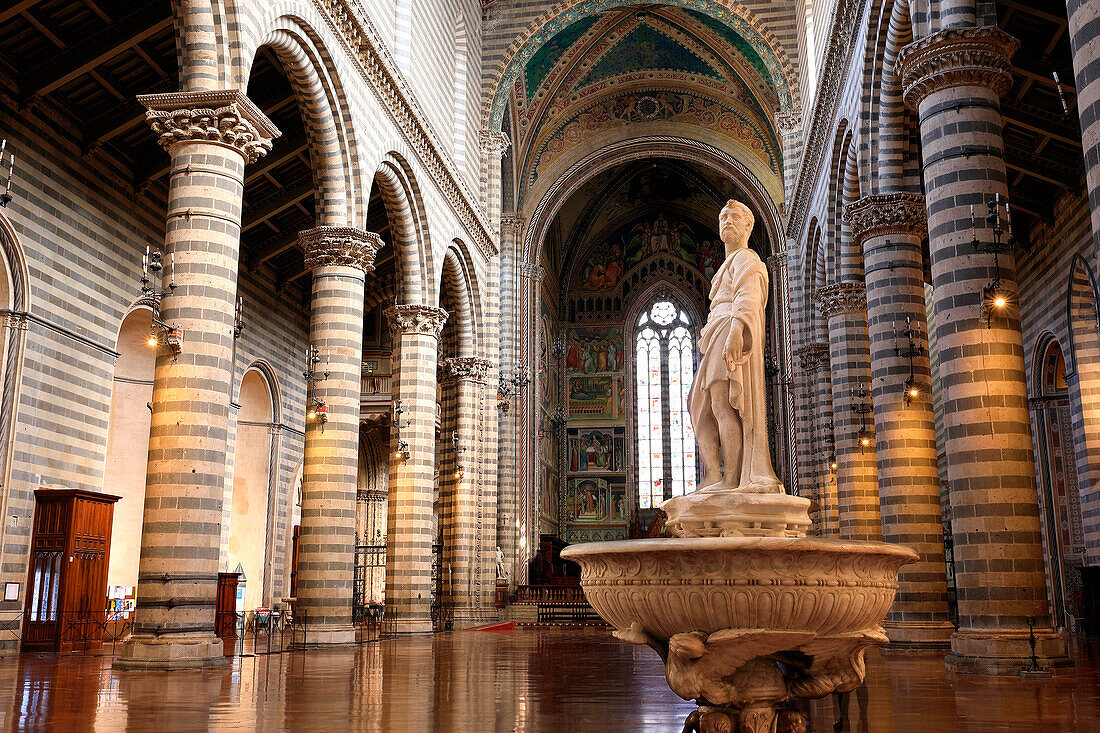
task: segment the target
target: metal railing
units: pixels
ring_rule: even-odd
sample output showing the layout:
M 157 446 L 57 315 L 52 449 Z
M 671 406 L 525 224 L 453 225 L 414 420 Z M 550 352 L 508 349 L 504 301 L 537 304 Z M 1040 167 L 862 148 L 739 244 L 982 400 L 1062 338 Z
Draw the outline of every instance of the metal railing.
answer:
M 56 653 L 62 655 L 117 656 L 124 641 L 130 638 L 134 629 L 133 613 L 129 618 L 112 618 L 106 614 L 100 619 L 83 612 L 55 612 L 51 618 L 37 623 L 39 629 L 45 624 L 54 624 L 53 636 L 42 636 L 40 631 L 36 644 L 42 650 L 31 650 L 35 653 L 49 654 Z M 24 629 L 23 625 L 24 611 L 19 611 L 0 612 L 0 648 L 22 649 Z
M 517 587 L 516 596 L 516 603 L 537 603 L 544 604 L 548 603 L 581 604 L 588 605 L 582 589 L 579 585 L 522 585 Z

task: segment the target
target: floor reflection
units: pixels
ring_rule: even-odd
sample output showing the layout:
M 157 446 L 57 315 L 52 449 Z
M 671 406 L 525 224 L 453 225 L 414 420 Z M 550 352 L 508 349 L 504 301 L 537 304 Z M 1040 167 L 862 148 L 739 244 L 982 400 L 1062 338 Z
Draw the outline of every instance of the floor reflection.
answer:
M 545 629 L 537 630 L 466 632 L 373 643 L 345 650 L 238 658 L 228 670 L 172 673 L 114 672 L 107 658 L 21 656 L 0 659 L 0 724 L 5 730 L 152 733 L 180 731 L 361 731 L 365 733 L 452 731 L 459 733 L 550 731 L 679 731 L 692 705 L 672 695 L 665 684 L 659 659 L 650 650 L 615 641 L 606 631 Z M 874 733 L 1032 731 L 1100 731 L 1100 678 L 1096 644 L 1077 648 L 1078 666 L 1074 674 L 1048 680 L 1000 679 L 946 675 L 939 656 L 873 652 L 868 655 L 867 698 L 851 697 L 848 730 Z M 834 699 L 809 702 L 810 730 L 832 732 L 837 713 Z

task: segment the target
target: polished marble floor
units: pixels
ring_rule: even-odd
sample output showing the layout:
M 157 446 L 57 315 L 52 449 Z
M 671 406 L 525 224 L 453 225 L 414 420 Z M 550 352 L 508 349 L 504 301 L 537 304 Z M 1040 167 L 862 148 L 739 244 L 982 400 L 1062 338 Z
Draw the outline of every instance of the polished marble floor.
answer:
M 456 733 L 634 731 L 681 732 L 683 719 L 693 707 L 668 691 L 656 653 L 613 640 L 606 630 L 521 629 L 512 631 L 471 631 L 367 644 L 349 650 L 286 654 L 235 659 L 232 668 L 220 671 L 160 673 L 112 672 L 109 658 L 14 656 L 0 659 L 0 729 L 33 731 L 157 733 L 220 731 L 362 731 L 369 733 L 452 731 Z M 851 700 L 851 731 L 957 733 L 1100 731 L 1100 644 L 1077 647 L 1077 672 L 1049 680 L 948 677 L 938 656 L 869 653 L 865 710 L 855 694 Z M 835 706 L 831 699 L 810 704 L 811 731 L 831 732 Z

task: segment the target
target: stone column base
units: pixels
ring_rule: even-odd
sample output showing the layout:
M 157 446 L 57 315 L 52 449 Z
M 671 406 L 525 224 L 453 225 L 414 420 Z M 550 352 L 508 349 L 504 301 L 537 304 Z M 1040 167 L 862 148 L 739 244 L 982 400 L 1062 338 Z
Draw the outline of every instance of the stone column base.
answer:
M 350 646 L 356 644 L 356 630 L 354 625 L 348 624 L 320 624 L 314 625 L 306 623 L 304 631 L 304 639 L 296 639 L 289 647 L 296 650 L 326 648 Z
M 113 668 L 123 670 L 169 670 L 225 667 L 230 661 L 224 654 L 224 646 L 222 640 L 212 634 L 154 636 L 150 635 L 135 635 L 125 642 L 119 657 L 113 663 Z
M 476 607 L 456 607 L 453 613 L 453 630 L 459 630 L 466 629 L 495 622 L 499 619 L 496 609 Z
M 951 640 L 951 651 L 945 658 L 946 671 L 962 674 L 1002 675 L 1015 675 L 1032 664 L 1028 630 L 1004 630 L 1000 631 L 964 630 L 955 633 Z M 1053 672 L 1073 666 L 1073 661 L 1068 657 L 1066 643 L 1063 636 L 1049 629 L 1036 631 L 1036 656 L 1041 667 L 1048 668 Z
M 430 617 L 417 617 L 415 618 L 400 618 L 388 619 L 384 624 L 389 635 L 393 636 L 404 635 L 431 634 L 435 631 Z
M 882 648 L 884 652 L 895 651 L 943 650 L 950 648 L 952 636 L 955 630 L 954 625 L 949 622 L 916 622 L 894 621 L 888 619 L 882 624 L 890 641 L 890 645 Z

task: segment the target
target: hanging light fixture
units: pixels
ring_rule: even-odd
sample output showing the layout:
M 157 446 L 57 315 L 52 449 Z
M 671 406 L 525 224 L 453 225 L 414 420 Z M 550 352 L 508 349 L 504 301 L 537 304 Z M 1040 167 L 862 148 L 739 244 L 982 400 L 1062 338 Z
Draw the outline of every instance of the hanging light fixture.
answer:
M 920 388 L 916 380 L 914 359 L 919 356 L 923 356 L 925 352 L 924 347 L 920 340 L 920 334 L 913 326 L 911 317 L 906 317 L 906 327 L 903 335 L 907 344 L 903 347 L 898 345 L 898 335 L 896 321 L 893 325 L 894 335 L 894 351 L 896 356 L 907 358 L 909 363 L 909 374 L 903 385 L 903 399 L 906 407 L 910 406 L 912 400 L 918 397 L 920 393 Z
M 866 415 L 872 412 L 872 408 L 868 401 L 869 394 L 865 384 L 861 383 L 858 391 L 853 394 L 857 399 L 851 410 L 860 416 L 860 427 L 857 433 L 857 439 L 861 453 L 872 444 L 872 434 L 867 428 L 865 419 Z
M 991 328 L 992 320 L 995 315 L 1004 311 L 1014 301 L 1014 295 L 1010 289 L 1002 283 L 999 259 L 1000 254 L 1011 250 L 1014 240 L 1011 218 L 1011 207 L 1009 202 L 998 193 L 986 202 L 989 211 L 984 218 L 986 224 L 992 231 L 992 241 L 987 242 L 978 239 L 979 225 L 972 204 L 970 210 L 974 235 L 971 244 L 976 250 L 992 254 L 994 259 L 994 277 L 982 290 L 980 298 L 981 316 L 987 323 L 987 328 Z M 1002 205 L 1004 209 L 1003 221 L 1001 214 Z
M 165 323 L 161 317 L 161 308 L 163 296 L 173 293 L 177 286 L 174 280 L 174 252 L 170 257 L 169 285 L 165 289 L 159 285 L 164 267 L 163 255 L 159 249 L 152 250 L 147 246 L 146 251 L 142 257 L 141 293 L 144 301 L 148 303 L 152 311 L 151 330 L 147 343 L 150 347 L 156 348 L 163 344 L 167 345 L 171 352 L 174 360 L 181 353 L 183 333 L 178 326 Z

